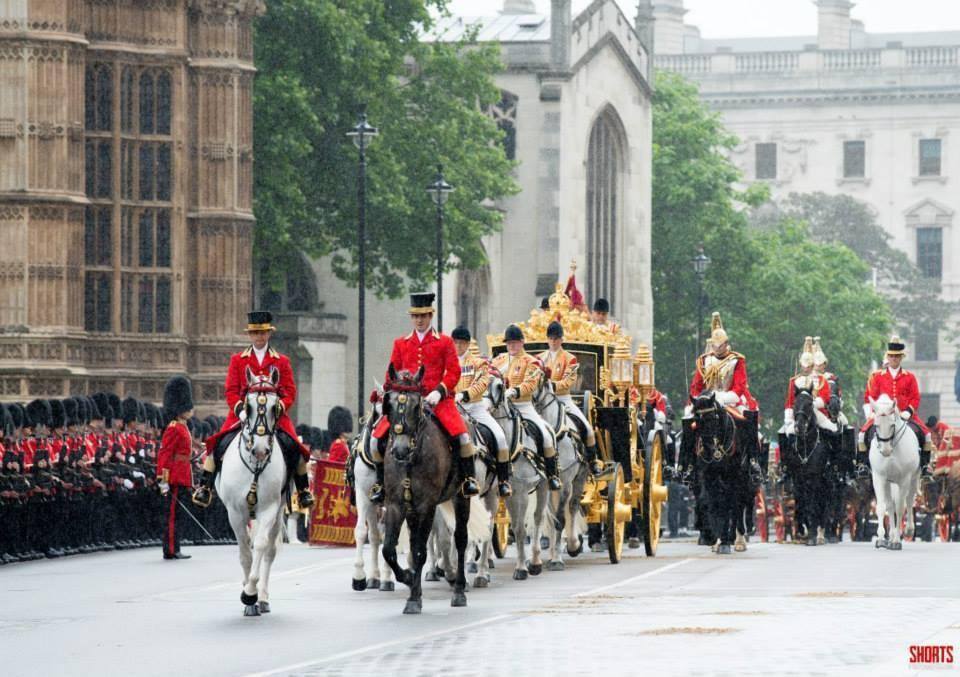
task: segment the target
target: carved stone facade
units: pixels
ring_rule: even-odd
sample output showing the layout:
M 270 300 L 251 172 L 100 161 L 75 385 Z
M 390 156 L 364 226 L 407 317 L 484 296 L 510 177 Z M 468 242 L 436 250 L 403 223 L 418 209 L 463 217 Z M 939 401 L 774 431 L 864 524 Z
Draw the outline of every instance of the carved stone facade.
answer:
M 240 335 L 251 300 L 252 196 L 252 21 L 264 8 L 259 0 L 23 0 L 3 3 L 0 15 L 0 262 L 0 401 L 110 391 L 160 401 L 165 380 L 174 374 L 187 373 L 195 380 L 195 398 L 201 411 L 220 410 L 226 362 L 242 341 Z

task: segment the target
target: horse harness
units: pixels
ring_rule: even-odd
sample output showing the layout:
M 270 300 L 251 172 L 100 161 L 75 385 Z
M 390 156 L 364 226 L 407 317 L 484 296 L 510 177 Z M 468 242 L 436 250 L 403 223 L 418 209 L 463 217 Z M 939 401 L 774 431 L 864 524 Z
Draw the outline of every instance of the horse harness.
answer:
M 252 430 L 248 420 L 244 431 L 250 434 L 246 436 L 240 435 L 246 447 L 246 452 L 254 459 L 253 468 L 243 452 L 239 454 L 242 463 L 253 477 L 246 499 L 250 519 L 254 519 L 256 514 L 258 482 L 259 478 L 269 465 L 272 459 L 276 426 L 267 431 L 266 418 L 266 392 L 277 392 L 260 386 L 253 386 L 248 392 L 257 392 L 257 415 L 253 421 Z M 253 454 L 253 436 L 268 436 L 268 451 L 262 459 Z
M 696 455 L 708 464 L 719 462 L 736 452 L 736 425 L 733 421 L 733 417 L 726 411 L 715 406 L 705 409 L 699 409 L 695 410 L 695 414 L 699 417 L 715 411 L 719 420 L 724 413 L 732 429 L 729 445 L 725 448 L 722 443 L 722 438 L 712 437 L 713 441 L 713 452 L 709 458 L 703 452 L 703 445 L 697 434 L 698 442 Z

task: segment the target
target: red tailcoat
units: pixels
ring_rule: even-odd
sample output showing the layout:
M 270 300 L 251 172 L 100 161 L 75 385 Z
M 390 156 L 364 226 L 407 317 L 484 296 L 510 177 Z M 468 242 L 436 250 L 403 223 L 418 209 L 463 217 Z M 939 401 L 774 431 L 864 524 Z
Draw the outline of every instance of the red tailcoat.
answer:
M 914 374 L 901 368 L 895 378 L 888 369 L 878 370 L 872 373 L 868 380 L 864 395 L 864 404 L 869 403 L 870 398 L 877 399 L 881 394 L 885 394 L 895 402 L 899 411 L 909 411 L 911 415 L 911 420 L 927 434 L 927 428 L 921 421 L 918 415 L 921 397 L 918 384 Z M 871 417 L 863 428 L 868 427 L 873 422 Z
M 422 394 L 425 395 L 434 390 L 438 390 L 444 395 L 433 409 L 433 413 L 444 429 L 451 437 L 466 433 L 467 429 L 452 399 L 461 375 L 461 369 L 455 347 L 451 338 L 431 328 L 420 341 L 415 331 L 406 336 L 395 340 L 390 362 L 396 372 L 404 370 L 414 374 L 423 366 L 424 374 L 421 383 Z M 386 417 L 382 417 L 375 430 L 374 437 L 379 438 L 385 433 L 389 425 Z M 386 380 L 390 381 L 388 368 Z
M 297 391 L 292 368 L 288 358 L 268 346 L 263 362 L 259 363 L 252 346 L 239 353 L 233 355 L 228 368 L 225 385 L 225 398 L 230 412 L 224 424 L 218 433 L 207 438 L 206 445 L 208 453 L 212 453 L 223 434 L 239 425 L 238 413 L 244 401 L 247 385 L 246 370 L 248 366 L 255 376 L 269 376 L 271 367 L 275 367 L 279 372 L 277 391 L 285 410 L 277 422 L 277 429 L 282 430 L 298 445 L 303 458 L 309 461 L 310 451 L 301 444 L 292 421 L 287 413 L 295 403 Z
M 758 406 L 748 387 L 747 373 L 745 359 L 742 355 L 735 354 L 737 360 L 734 369 L 729 390 L 737 394 L 746 405 L 746 409 L 756 410 Z M 691 400 L 700 396 L 706 388 L 703 374 L 705 361 L 707 354 L 698 357 L 694 377 L 690 385 L 689 395 Z
M 831 395 L 831 391 L 829 383 L 826 378 L 817 375 L 820 383 L 819 389 L 812 396 L 821 398 L 825 405 L 829 402 Z M 793 409 L 795 402 L 795 381 L 797 377 L 795 376 L 790 378 L 784 409 Z M 829 417 L 829 414 L 825 406 L 820 408 L 821 413 Z
M 166 481 L 172 486 L 192 487 L 191 448 L 192 439 L 188 427 L 176 420 L 168 425 L 164 432 L 157 458 L 157 479 L 163 479 L 165 470 L 168 474 Z
M 328 460 L 330 462 L 340 463 L 345 464 L 348 459 L 349 451 L 347 444 L 342 439 L 337 439 L 332 443 L 329 451 Z

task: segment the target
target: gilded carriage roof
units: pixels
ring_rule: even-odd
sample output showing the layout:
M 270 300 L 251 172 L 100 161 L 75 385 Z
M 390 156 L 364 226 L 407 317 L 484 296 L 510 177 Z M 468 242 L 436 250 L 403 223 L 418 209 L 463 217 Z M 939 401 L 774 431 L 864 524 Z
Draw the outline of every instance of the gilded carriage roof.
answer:
M 547 326 L 555 320 L 560 322 L 564 330 L 564 341 L 570 343 L 583 343 L 605 345 L 612 347 L 625 342 L 629 349 L 630 338 L 621 331 L 611 331 L 608 327 L 595 324 L 592 320 L 588 311 L 574 308 L 569 296 L 564 293 L 563 286 L 558 281 L 554 292 L 549 298 L 549 309 L 545 310 L 538 308 L 532 309 L 528 321 L 515 323 L 523 331 L 525 342 L 546 342 Z M 487 334 L 488 348 L 492 350 L 495 346 L 504 345 L 503 334 Z

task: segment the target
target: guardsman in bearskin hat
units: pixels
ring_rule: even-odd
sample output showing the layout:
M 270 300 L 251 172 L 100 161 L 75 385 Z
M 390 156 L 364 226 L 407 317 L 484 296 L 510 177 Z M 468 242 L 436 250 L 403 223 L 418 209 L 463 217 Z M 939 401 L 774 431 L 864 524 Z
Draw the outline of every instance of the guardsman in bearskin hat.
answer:
M 549 488 L 554 491 L 559 491 L 562 485 L 559 477 L 556 447 L 553 430 L 539 415 L 532 403 L 532 397 L 537 388 L 544 373 L 539 360 L 525 352 L 523 331 L 516 325 L 510 324 L 503 335 L 508 350 L 494 359 L 493 365 L 504 377 L 506 389 L 506 397 L 511 400 L 523 419 L 528 420 L 535 424 L 540 431 L 543 442 L 543 457 Z
M 598 475 L 603 472 L 603 464 L 598 457 L 594 429 L 582 411 L 572 399 L 571 390 L 577 383 L 579 367 L 576 356 L 566 351 L 563 347 L 564 330 L 561 322 L 553 321 L 548 325 L 547 332 L 548 349 L 539 355 L 540 361 L 549 369 L 550 377 L 554 384 L 556 397 L 565 405 L 568 414 L 579 421 L 586 432 L 586 460 L 593 474 Z
M 860 442 L 861 451 L 868 451 L 874 425 L 872 408 L 870 402 L 884 393 L 894 401 L 902 419 L 906 421 L 917 437 L 920 447 L 920 466 L 925 472 L 929 464 L 932 446 L 929 432 L 918 416 L 921 398 L 918 383 L 914 374 L 901 367 L 905 352 L 905 344 L 899 337 L 893 336 L 888 343 L 886 355 L 886 366 L 870 375 L 865 389 L 863 409 L 867 421 L 861 429 Z
M 349 454 L 348 440 L 353 430 L 353 420 L 351 412 L 343 406 L 334 406 L 328 414 L 328 425 L 327 432 L 333 440 L 329 450 L 328 461 L 346 464 Z M 310 434 L 315 444 L 322 444 L 321 439 L 316 439 L 315 429 L 311 429 Z
M 193 501 L 206 508 L 212 499 L 211 492 L 220 457 L 237 434 L 246 418 L 244 406 L 247 385 L 246 372 L 247 368 L 256 376 L 269 376 L 273 367 L 280 373 L 277 388 L 279 396 L 276 430 L 276 440 L 287 455 L 299 454 L 299 461 L 294 476 L 299 506 L 306 508 L 313 505 L 314 497 L 310 491 L 307 468 L 310 452 L 298 439 L 293 421 L 287 413 L 296 401 L 297 389 L 293 372 L 289 359 L 270 346 L 270 338 L 275 330 L 271 313 L 267 311 L 253 311 L 248 314 L 247 334 L 252 344 L 241 352 L 233 355 L 226 375 L 225 392 L 229 415 L 218 433 L 207 438 L 206 443 L 207 453 L 204 461 L 201 485 L 194 494 Z
M 170 422 L 164 431 L 157 460 L 157 476 L 164 504 L 163 559 L 187 559 L 191 556 L 180 553 L 180 521 L 177 517 L 180 487 L 187 491 L 192 485 L 191 457 L 192 449 L 192 437 L 186 423 L 193 415 L 194 406 L 190 380 L 181 376 L 175 376 L 166 383 L 164 394 L 163 409 Z
M 510 451 L 502 428 L 491 415 L 484 397 L 490 381 L 489 363 L 479 355 L 471 352 L 471 334 L 466 327 L 458 326 L 451 334 L 457 353 L 461 371 L 461 375 L 456 388 L 455 400 L 473 420 L 489 429 L 496 440 L 496 468 L 498 480 L 498 494 L 504 498 L 513 494 L 509 481 L 511 467 L 510 462 Z
M 434 293 L 412 293 L 409 311 L 414 330 L 405 336 L 395 339 L 389 365 L 398 373 L 404 370 L 414 374 L 423 366 L 424 372 L 421 383 L 425 403 L 432 408 L 435 418 L 447 434 L 458 460 L 458 470 L 461 481 L 460 492 L 467 497 L 479 495 L 479 487 L 474 474 L 475 449 L 466 427 L 453 401 L 456 386 L 460 379 L 461 371 L 452 339 L 432 327 Z M 377 480 L 369 493 L 373 502 L 383 502 L 383 465 L 389 422 L 387 416 L 382 416 L 374 429 L 373 437 L 379 441 L 374 451 Z M 390 371 L 388 367 L 386 379 L 389 388 Z

